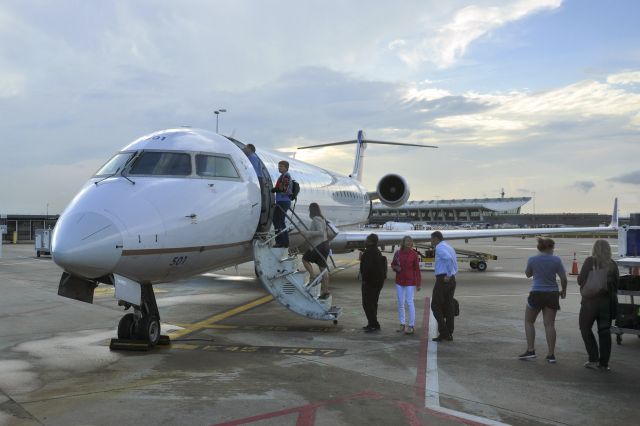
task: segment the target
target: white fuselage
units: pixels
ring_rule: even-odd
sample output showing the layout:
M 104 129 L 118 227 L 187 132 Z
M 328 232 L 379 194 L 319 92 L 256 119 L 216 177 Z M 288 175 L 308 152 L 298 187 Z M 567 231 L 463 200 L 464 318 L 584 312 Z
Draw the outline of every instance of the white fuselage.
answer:
M 120 151 L 132 159 L 120 168 L 90 179 L 63 212 L 56 226 L 52 242 L 52 254 L 55 262 L 72 274 L 92 279 L 114 273 L 142 283 L 165 282 L 252 260 L 252 244 L 260 216 L 261 196 L 257 175 L 248 158 L 237 144 L 225 137 L 203 130 L 176 129 L 158 132 L 138 139 Z M 365 189 L 357 180 L 259 148 L 257 154 L 266 167 L 273 182 L 279 177 L 277 162 L 286 159 L 290 164 L 289 174 L 301 185 L 295 212 L 309 223 L 308 207 L 311 202 L 318 203 L 326 217 L 339 227 L 364 223 L 370 214 L 370 202 Z M 133 170 L 141 160 L 154 157 L 149 152 L 159 156 L 169 153 L 180 153 L 191 169 L 176 176 L 157 171 L 163 168 L 162 160 L 142 172 Z M 218 177 L 200 173 L 201 159 L 214 157 L 233 164 L 233 176 Z M 293 239 L 294 245 L 302 241 Z

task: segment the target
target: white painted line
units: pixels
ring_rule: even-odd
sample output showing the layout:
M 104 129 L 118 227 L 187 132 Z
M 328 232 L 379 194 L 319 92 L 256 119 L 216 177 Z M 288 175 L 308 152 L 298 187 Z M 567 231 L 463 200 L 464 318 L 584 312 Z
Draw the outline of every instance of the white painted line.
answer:
M 438 324 L 432 312 L 430 314 L 429 326 L 427 359 L 425 387 L 425 408 L 435 411 L 460 419 L 468 420 L 478 424 L 494 426 L 508 426 L 507 424 L 466 413 L 446 408 L 440 407 L 439 396 L 439 386 L 437 362 L 437 353 L 438 343 L 429 339 L 438 335 Z
M 425 407 L 439 407 L 439 386 L 437 364 L 437 351 L 438 343 L 430 340 L 428 340 L 427 362 L 426 370 L 425 391 Z M 428 339 L 429 339 L 438 335 L 438 328 L 436 319 L 431 312 L 430 314 Z
M 498 421 L 485 418 L 462 412 L 440 407 L 427 406 L 427 408 L 431 410 L 440 412 L 457 418 L 471 421 L 479 424 L 493 426 L 509 426 L 508 424 L 504 423 Z

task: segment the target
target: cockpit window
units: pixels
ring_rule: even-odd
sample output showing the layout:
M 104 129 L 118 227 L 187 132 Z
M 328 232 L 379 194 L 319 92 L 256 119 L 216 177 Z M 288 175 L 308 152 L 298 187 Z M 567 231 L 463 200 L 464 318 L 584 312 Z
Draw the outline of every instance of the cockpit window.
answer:
M 123 170 L 123 169 L 127 162 L 131 159 L 134 154 L 133 152 L 128 152 L 124 153 L 118 153 L 113 157 L 103 166 L 97 171 L 95 175 L 98 176 L 113 175 Z
M 130 175 L 158 175 L 181 176 L 187 176 L 191 174 L 191 158 L 189 154 L 185 153 L 145 151 L 135 160 L 129 172 Z
M 199 154 L 196 157 L 196 173 L 200 176 L 204 177 L 239 178 L 239 175 L 232 161 L 228 157 Z

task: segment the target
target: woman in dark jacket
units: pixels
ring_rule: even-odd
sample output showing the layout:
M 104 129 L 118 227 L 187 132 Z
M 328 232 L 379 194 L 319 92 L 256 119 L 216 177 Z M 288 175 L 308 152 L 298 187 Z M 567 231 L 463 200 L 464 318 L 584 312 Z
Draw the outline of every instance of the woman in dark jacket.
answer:
M 579 325 L 589 358 L 584 367 L 594 369 L 598 368 L 605 371 L 609 370 L 608 364 L 611 351 L 611 338 L 610 329 L 612 321 L 617 316 L 617 292 L 619 277 L 618 265 L 612 260 L 610 244 L 605 240 L 597 240 L 594 244 L 591 256 L 585 260 L 578 277 L 578 283 L 581 288 L 586 284 L 589 273 L 594 267 L 598 269 L 607 268 L 607 292 L 590 298 L 582 297 L 579 318 Z M 598 329 L 599 348 L 591 328 L 596 320 Z
M 362 305 L 368 321 L 367 325 L 363 327 L 365 332 L 372 332 L 380 330 L 380 325 L 377 319 L 377 313 L 379 296 L 385 280 L 387 272 L 387 262 L 386 258 L 380 251 L 377 246 L 379 237 L 375 234 L 371 234 L 367 236 L 365 243 L 366 248 L 361 257 L 360 264 L 360 274 L 362 278 Z

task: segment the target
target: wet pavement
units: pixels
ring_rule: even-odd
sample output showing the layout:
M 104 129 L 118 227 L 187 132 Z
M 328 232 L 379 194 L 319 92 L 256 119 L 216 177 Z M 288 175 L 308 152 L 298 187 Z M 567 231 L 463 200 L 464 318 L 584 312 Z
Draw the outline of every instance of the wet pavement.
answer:
M 393 281 L 388 279 L 380 297 L 379 318 L 383 329 L 378 333 L 364 333 L 356 253 L 336 256 L 337 263 L 345 268 L 331 277 L 334 304 L 344 308 L 338 325 L 298 317 L 272 300 L 253 275 L 252 263 L 155 287 L 164 333 L 170 336 L 173 344 L 146 352 L 111 351 L 108 346 L 122 313 L 109 286 L 98 286 L 93 305 L 58 297 L 57 290 L 61 270 L 47 257 L 36 258 L 32 245 L 4 245 L 0 266 L 0 425 L 111 425 L 115 424 L 272 425 L 340 425 L 499 424 L 635 424 L 640 413 L 640 338 L 624 334 L 622 345 L 613 344 L 610 373 L 584 369 L 586 355 L 578 327 L 579 298 L 574 276 L 569 278 L 569 293 L 557 317 L 557 365 L 545 363 L 546 346 L 541 318 L 537 322 L 537 360 L 521 361 L 516 358 L 525 348 L 523 313 L 530 282 L 523 274 L 526 258 L 536 253 L 534 239 L 504 238 L 494 241 L 453 242 L 452 246 L 497 254 L 485 273 L 461 264 L 456 293 L 461 309 L 453 342 L 433 343 L 434 323 L 428 304 L 434 274 L 423 272 L 423 290 L 416 295 L 416 333 L 410 337 L 396 332 L 398 322 Z M 556 239 L 556 250 L 570 271 L 574 251 L 580 262 L 589 254 L 593 239 Z

